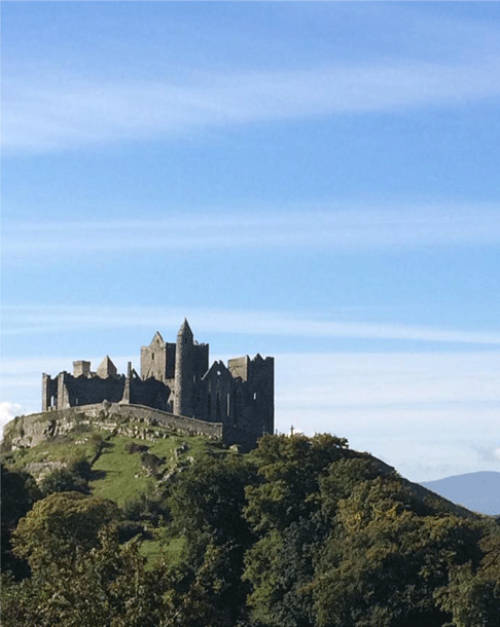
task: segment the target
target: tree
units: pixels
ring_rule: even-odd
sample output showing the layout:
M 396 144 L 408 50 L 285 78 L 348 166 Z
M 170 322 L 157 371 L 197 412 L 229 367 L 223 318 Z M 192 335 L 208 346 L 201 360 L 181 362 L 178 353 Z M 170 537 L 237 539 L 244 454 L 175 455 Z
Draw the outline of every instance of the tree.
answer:
M 41 493 L 45 496 L 57 492 L 64 492 L 73 491 L 85 494 L 89 492 L 87 481 L 82 477 L 72 470 L 64 468 L 59 468 L 53 470 L 44 477 L 40 484 Z
M 359 455 L 348 450 L 346 440 L 327 435 L 317 435 L 311 438 L 301 435 L 288 436 L 266 436 L 261 439 L 255 457 L 258 464 L 260 483 L 246 487 L 248 504 L 245 510 L 245 515 L 259 539 L 246 554 L 244 579 L 252 583 L 252 592 L 248 600 L 253 619 L 265 625 L 279 625 L 302 626 L 314 624 L 313 597 L 305 587 L 314 577 L 317 555 L 330 528 L 330 521 L 322 512 L 320 493 L 322 479 L 327 476 L 331 468 L 347 458 Z
M 451 569 L 449 581 L 447 585 L 436 591 L 435 596 L 440 606 L 451 613 L 453 617 L 453 622 L 456 627 L 497 627 L 500 615 L 500 530 L 498 526 L 486 521 L 483 528 L 485 532 L 479 546 L 483 553 L 479 567 L 471 561 L 456 566 Z
M 73 554 L 61 554 L 56 562 L 34 571 L 32 578 L 17 584 L 6 582 L 2 589 L 2 614 L 4 623 L 12 627 L 23 627 L 28 624 L 37 627 L 51 627 L 58 624 L 67 627 L 157 627 L 164 625 L 170 608 L 164 599 L 168 582 L 161 572 L 150 572 L 145 569 L 145 558 L 140 554 L 138 543 L 133 541 L 124 546 L 119 545 L 116 529 L 110 525 L 100 528 L 97 544 L 91 548 L 82 549 Z M 58 527 L 70 524 L 68 519 Z
M 480 523 L 450 515 L 418 515 L 414 510 L 415 497 L 401 481 L 390 477 L 379 477 L 355 486 L 350 496 L 339 502 L 335 523 L 327 539 L 313 580 L 308 588 L 313 591 L 318 625 L 332 627 L 357 627 L 363 625 L 376 625 L 382 627 L 398 627 L 427 624 L 431 627 L 439 627 L 452 617 L 445 604 L 437 605 L 434 592 L 447 584 L 450 572 L 454 567 L 469 563 L 475 568 L 479 564 L 482 554 L 479 547 L 482 531 Z
M 249 486 L 246 491 L 248 505 L 245 510 L 245 515 L 255 532 L 261 533 L 274 529 L 283 529 L 292 523 L 308 516 L 318 508 L 318 501 L 315 496 L 318 492 L 320 477 L 327 473 L 331 463 L 343 458 L 359 455 L 348 450 L 347 440 L 326 434 L 320 434 L 310 438 L 302 435 L 286 436 L 277 436 L 265 435 L 259 441 L 259 446 L 255 453 L 255 458 L 258 464 L 261 481 L 254 486 Z
M 79 553 L 94 548 L 99 544 L 98 535 L 100 529 L 113 521 L 117 521 L 119 517 L 119 507 L 112 502 L 98 497 L 90 497 L 77 492 L 62 492 L 53 494 L 37 502 L 27 516 L 21 520 L 12 537 L 15 552 L 18 556 L 27 558 L 32 570 L 43 569 L 58 563 L 62 557 L 74 561 Z
M 3 572 L 9 570 L 18 578 L 29 576 L 29 569 L 25 561 L 16 557 L 12 551 L 11 536 L 21 517 L 26 515 L 36 501 L 41 495 L 34 478 L 26 472 L 16 472 L 8 470 L 1 464 L 1 562 Z
M 245 503 L 245 487 L 256 481 L 256 467 L 242 456 L 230 454 L 223 457 L 202 456 L 183 472 L 179 474 L 177 481 L 170 487 L 167 502 L 172 521 L 171 530 L 186 537 L 186 548 L 184 553 L 182 570 L 177 573 L 176 590 L 200 594 L 204 590 L 215 618 L 221 624 L 235 624 L 242 614 L 250 585 L 241 579 L 245 551 L 253 544 L 254 536 L 243 514 Z

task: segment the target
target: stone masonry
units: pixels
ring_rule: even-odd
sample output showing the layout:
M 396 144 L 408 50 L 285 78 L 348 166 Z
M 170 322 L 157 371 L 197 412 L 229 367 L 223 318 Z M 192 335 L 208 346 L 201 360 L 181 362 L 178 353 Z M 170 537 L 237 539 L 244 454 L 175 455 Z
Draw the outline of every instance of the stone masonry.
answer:
M 119 374 L 111 359 L 107 355 L 94 373 L 90 361 L 74 361 L 72 374 L 64 371 L 53 377 L 42 374 L 42 412 L 96 404 L 104 402 L 146 406 L 175 415 L 223 425 L 224 440 L 230 443 L 237 443 L 251 447 L 263 433 L 274 433 L 274 361 L 272 357 L 263 358 L 258 354 L 252 360 L 247 356 L 228 360 L 227 367 L 222 361 L 214 362 L 209 368 L 209 345 L 196 342 L 186 319 L 180 329 L 175 343 L 166 343 L 159 332 L 155 334 L 150 344 L 141 348 L 141 375 L 137 373 L 129 361 L 126 374 Z

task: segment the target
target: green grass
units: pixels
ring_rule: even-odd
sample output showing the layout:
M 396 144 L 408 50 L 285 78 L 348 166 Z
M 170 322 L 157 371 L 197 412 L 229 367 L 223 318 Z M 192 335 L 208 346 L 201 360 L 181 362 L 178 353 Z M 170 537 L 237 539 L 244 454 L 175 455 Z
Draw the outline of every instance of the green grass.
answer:
M 73 433 L 58 437 L 53 440 L 40 443 L 38 446 L 28 449 L 22 449 L 2 455 L 9 468 L 16 471 L 23 470 L 29 463 L 38 462 L 68 462 L 80 458 L 92 459 L 96 447 L 91 436 L 94 434 L 100 434 L 104 439 L 110 432 L 100 431 Z
M 156 482 L 153 478 L 149 477 L 142 467 L 140 453 L 128 453 L 125 449 L 125 444 L 131 442 L 149 446 L 149 452 L 166 461 L 158 469 L 160 474 L 173 468 L 176 464 L 175 451 L 181 444 L 187 443 L 189 449 L 180 456 L 180 460 L 187 460 L 190 456 L 195 458 L 212 445 L 204 436 L 171 435 L 167 438 L 159 438 L 153 441 L 145 440 L 123 436 L 111 437 L 101 455 L 91 468 L 97 474 L 103 475 L 90 483 L 94 494 L 115 501 L 119 506 L 123 506 L 125 502 L 147 490 L 154 490 Z
M 92 481 L 90 485 L 94 494 L 115 501 L 119 506 L 123 506 L 125 502 L 141 492 L 151 488 L 155 481 L 142 470 L 140 454 L 129 454 L 124 448 L 125 442 L 132 441 L 139 443 L 143 442 L 119 436 L 110 439 L 99 458 L 93 465 L 92 469 L 97 475 L 102 474 L 102 478 Z
M 185 539 L 180 537 L 175 537 L 170 539 L 161 538 L 144 541 L 141 546 L 140 551 L 143 556 L 147 558 L 147 569 L 153 569 L 155 565 L 160 561 L 165 561 L 171 565 L 179 564 L 185 545 Z
M 132 442 L 149 447 L 148 452 L 164 460 L 157 470 L 159 476 L 175 467 L 178 463 L 189 463 L 189 458 L 197 458 L 208 450 L 221 455 L 230 453 L 221 443 L 204 437 L 179 433 L 174 430 L 133 421 L 120 425 L 131 430 L 138 428 L 143 436 L 151 439 L 121 435 L 112 436 L 109 431 L 97 428 L 86 431 L 77 427 L 74 432 L 41 443 L 36 447 L 3 453 L 3 461 L 8 468 L 17 471 L 25 469 L 28 464 L 35 462 L 62 462 L 67 464 L 80 459 L 93 460 L 96 448 L 96 441 L 100 438 L 106 441 L 101 454 L 91 467 L 95 477 L 89 484 L 93 494 L 114 501 L 121 507 L 127 502 L 146 492 L 154 496 L 162 489 L 160 484 L 142 468 L 140 453 L 129 453 L 125 448 L 126 444 Z M 158 540 L 145 542 L 145 551 L 154 552 L 154 547 Z M 174 451 L 186 442 L 188 449 L 177 458 Z M 172 542 L 169 538 L 167 545 Z

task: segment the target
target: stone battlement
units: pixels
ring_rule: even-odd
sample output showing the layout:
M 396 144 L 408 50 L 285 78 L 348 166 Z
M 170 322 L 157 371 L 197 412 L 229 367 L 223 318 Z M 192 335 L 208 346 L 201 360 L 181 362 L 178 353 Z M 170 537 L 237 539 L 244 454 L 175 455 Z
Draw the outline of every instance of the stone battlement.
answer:
M 186 319 L 180 329 L 175 343 L 166 343 L 159 332 L 155 333 L 151 343 L 141 348 L 141 372 L 139 376 L 129 361 L 126 374 L 119 374 L 111 359 L 107 355 L 94 373 L 90 361 L 80 360 L 73 362 L 73 374 L 63 371 L 56 376 L 42 375 L 42 412 L 49 412 L 71 408 L 99 406 L 104 402 L 118 405 L 123 409 L 127 405 L 161 411 L 165 415 L 173 416 L 178 423 L 183 420 L 195 420 L 205 423 L 223 425 L 224 440 L 229 443 L 238 443 L 248 447 L 255 445 L 256 440 L 264 434 L 274 432 L 274 361 L 272 357 L 263 358 L 258 354 L 252 359 L 248 356 L 230 359 L 227 366 L 220 360 L 209 366 L 209 345 L 196 342 Z

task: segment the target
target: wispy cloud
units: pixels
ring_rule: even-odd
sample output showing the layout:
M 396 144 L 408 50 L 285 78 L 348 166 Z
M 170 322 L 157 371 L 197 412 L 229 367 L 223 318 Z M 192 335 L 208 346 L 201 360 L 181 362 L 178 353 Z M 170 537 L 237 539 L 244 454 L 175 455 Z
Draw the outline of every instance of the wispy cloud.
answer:
M 7 402 L 0 402 L 0 433 L 3 429 L 3 426 L 9 422 L 15 417 L 23 413 L 23 406 L 17 403 Z
M 220 73 L 201 71 L 186 71 L 182 80 L 167 77 L 151 81 L 125 81 L 121 83 L 56 75 L 44 81 L 29 75 L 3 76 L 2 113 L 3 151 L 10 152 L 43 152 L 124 140 L 180 136 L 209 128 L 245 125 L 261 122 L 357 113 L 387 112 L 432 106 L 455 105 L 498 97 L 500 93 L 500 60 L 494 56 L 479 59 L 468 59 L 467 63 L 408 61 L 390 59 L 376 63 L 315 66 L 307 70 L 239 71 Z
M 398 324 L 338 321 L 324 318 L 295 315 L 278 311 L 248 311 L 195 308 L 190 309 L 137 307 L 124 307 L 81 305 L 70 306 L 4 306 L 3 311 L 3 335 L 57 332 L 92 329 L 146 328 L 150 330 L 156 328 L 177 330 L 180 321 L 186 314 L 198 333 L 234 333 L 246 335 L 263 335 L 328 338 L 356 338 L 386 340 L 406 340 L 433 343 L 472 344 L 496 346 L 500 345 L 500 333 L 493 331 L 473 331 Z
M 245 207 L 239 210 L 187 211 L 182 215 L 174 212 L 166 218 L 160 219 L 145 216 L 139 220 L 70 221 L 48 222 L 4 222 L 3 259 L 25 257 L 30 259 L 37 256 L 45 263 L 64 255 L 99 253 L 99 260 L 105 254 L 114 254 L 126 251 L 158 254 L 163 252 L 170 257 L 172 251 L 220 251 L 250 249 L 276 249 L 292 251 L 311 248 L 344 252 L 366 249 L 403 249 L 424 246 L 454 246 L 500 244 L 500 211 L 498 206 L 491 204 L 466 205 L 431 202 L 417 206 L 407 202 L 399 206 L 383 207 L 367 203 L 354 203 L 350 206 L 341 206 L 337 203 L 284 208 Z
M 465 351 L 457 353 L 449 352 L 328 353 L 282 354 L 278 357 L 280 367 L 277 374 L 278 403 L 281 407 L 298 409 L 327 407 L 340 413 L 345 409 L 379 408 L 383 411 L 390 407 L 392 411 L 404 413 L 414 405 L 436 408 L 443 405 L 458 403 L 465 405 L 476 403 L 488 403 L 496 416 L 500 417 L 498 382 L 500 378 L 500 351 L 484 352 Z M 393 427 L 404 429 L 404 424 Z

